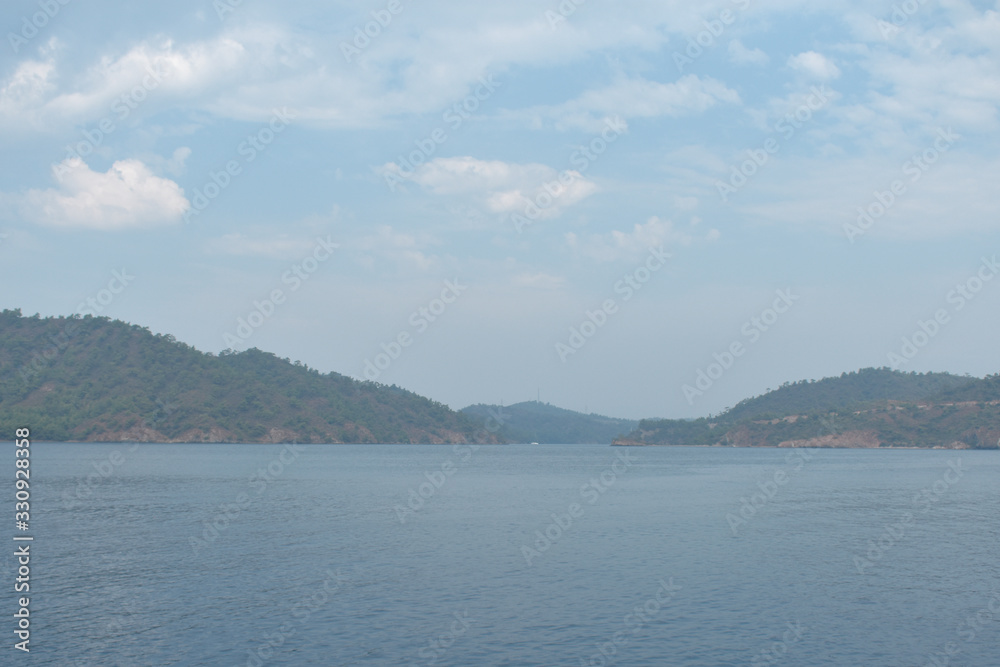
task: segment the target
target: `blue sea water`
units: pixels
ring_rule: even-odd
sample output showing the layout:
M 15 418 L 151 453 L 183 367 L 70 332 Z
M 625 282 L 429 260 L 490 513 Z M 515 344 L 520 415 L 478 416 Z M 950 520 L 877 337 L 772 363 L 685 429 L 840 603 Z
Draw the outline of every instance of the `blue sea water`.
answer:
M 101 445 L 35 443 L 32 462 L 31 654 L 13 651 L 13 546 L 2 561 L 4 664 L 77 666 L 144 665 L 873 665 L 1000 665 L 1000 453 L 971 451 L 618 448 L 603 446 L 347 446 Z M 5 460 L 13 461 L 13 446 L 3 446 Z

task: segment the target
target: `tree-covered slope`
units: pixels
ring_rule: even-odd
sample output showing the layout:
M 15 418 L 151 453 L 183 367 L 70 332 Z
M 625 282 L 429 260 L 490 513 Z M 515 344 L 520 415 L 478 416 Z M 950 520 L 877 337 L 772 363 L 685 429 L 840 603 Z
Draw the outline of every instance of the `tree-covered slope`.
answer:
M 726 421 L 731 422 L 767 416 L 779 417 L 823 411 L 845 411 L 858 409 L 876 402 L 893 401 L 915 401 L 927 399 L 943 392 L 967 386 L 977 381 L 973 378 L 958 376 L 946 373 L 905 373 L 885 368 L 868 368 L 817 381 L 802 381 L 794 383 L 787 383 L 778 389 L 757 397 L 746 399 L 724 414 Z
M 961 447 L 996 449 L 1000 440 L 1000 376 L 991 376 L 981 380 L 941 373 L 904 373 L 887 369 L 866 369 L 818 381 L 789 384 L 762 396 L 746 400 L 721 415 L 695 420 L 642 420 L 634 432 L 619 440 L 619 444 L 757 446 L 914 447 Z
M 105 318 L 55 318 L 23 317 L 18 310 L 0 312 L 0 424 L 10 434 L 15 427 L 28 426 L 37 439 L 62 441 L 297 442 L 415 443 L 497 441 L 480 423 L 445 406 L 397 387 L 357 381 L 335 373 L 326 374 L 255 349 L 240 353 L 205 354 L 168 336 L 154 335 L 148 329 Z
M 606 417 L 572 411 L 536 401 L 528 401 L 504 407 L 479 404 L 463 408 L 462 412 L 481 421 L 491 414 L 502 416 L 503 424 L 499 433 L 506 441 L 527 443 L 534 442 L 553 444 L 605 444 L 633 430 L 637 425 L 636 421 Z
M 959 387 L 945 391 L 933 398 L 937 401 L 943 402 L 986 401 L 1000 401 L 1000 374 L 995 374 L 981 379 L 977 379 Z

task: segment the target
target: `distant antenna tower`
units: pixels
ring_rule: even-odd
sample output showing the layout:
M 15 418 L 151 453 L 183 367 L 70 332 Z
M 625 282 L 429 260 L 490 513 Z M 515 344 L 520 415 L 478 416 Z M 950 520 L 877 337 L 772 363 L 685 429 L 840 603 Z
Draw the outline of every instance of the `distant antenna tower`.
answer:
M 541 387 L 537 388 L 536 402 L 540 403 L 540 388 Z

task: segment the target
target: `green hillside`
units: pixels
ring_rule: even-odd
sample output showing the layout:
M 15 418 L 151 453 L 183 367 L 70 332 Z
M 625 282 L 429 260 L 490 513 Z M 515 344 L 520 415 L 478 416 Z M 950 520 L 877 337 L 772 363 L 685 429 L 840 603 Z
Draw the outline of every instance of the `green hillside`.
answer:
M 359 381 L 334 373 L 323 374 L 306 366 L 254 349 L 239 353 L 208 354 L 142 327 L 98 317 L 42 318 L 7 310 L 0 312 L 0 427 L 11 434 L 16 427 L 28 426 L 39 440 L 68 441 L 381 443 L 531 442 L 666 445 L 887 447 L 891 446 L 997 448 L 1000 437 L 1000 374 L 980 379 L 940 373 L 905 373 L 888 369 L 867 369 L 817 381 L 797 382 L 746 400 L 721 415 L 695 420 L 646 419 L 639 422 L 584 414 L 533 401 L 507 407 L 472 405 L 459 412 L 400 388 Z M 498 432 L 494 426 L 494 414 L 501 414 L 504 422 Z
M 948 390 L 935 397 L 938 400 L 948 402 L 963 402 L 970 401 L 983 402 L 1000 401 L 1000 373 L 982 379 L 978 379 L 953 389 Z
M 970 385 L 975 379 L 944 373 L 915 374 L 899 372 L 886 368 L 868 368 L 817 381 L 802 381 L 795 383 L 787 383 L 778 389 L 757 397 L 745 399 L 725 414 L 726 421 L 759 418 L 765 416 L 783 416 L 821 411 L 850 411 L 881 401 L 916 401 L 926 399 L 947 391 Z
M 501 413 L 504 423 L 499 433 L 506 441 L 525 443 L 535 442 L 551 444 L 598 444 L 611 443 L 614 439 L 632 431 L 638 425 L 637 421 L 613 418 L 592 414 L 586 414 L 556 407 L 549 404 L 536 401 L 528 401 L 504 407 L 480 404 L 463 408 L 462 412 L 480 421 L 492 413 Z
M 18 309 L 0 312 L 0 424 L 6 433 L 27 425 L 38 440 L 67 441 L 383 443 L 496 442 L 496 437 L 483 429 L 483 423 L 398 387 L 358 381 L 335 373 L 322 374 L 308 367 L 255 349 L 240 353 L 205 354 L 168 336 L 155 335 L 143 327 L 96 317 L 51 318 L 23 317 Z
M 996 449 L 1000 440 L 1000 375 L 977 379 L 941 373 L 905 373 L 884 369 L 868 369 L 818 381 L 789 384 L 764 395 L 746 400 L 721 415 L 695 420 L 643 420 L 631 434 L 618 440 L 617 444 L 652 445 L 887 447 L 940 447 Z

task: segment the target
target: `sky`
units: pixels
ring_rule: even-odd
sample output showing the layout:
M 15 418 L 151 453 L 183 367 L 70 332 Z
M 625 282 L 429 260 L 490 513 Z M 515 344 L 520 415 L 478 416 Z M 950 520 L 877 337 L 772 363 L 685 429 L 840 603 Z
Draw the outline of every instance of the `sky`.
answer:
M 165 5 L 104 0 L 11 0 L 0 11 L 5 38 L 0 46 L 0 306 L 43 315 L 94 314 L 138 324 L 209 352 L 258 348 L 318 369 L 403 387 L 454 407 L 536 399 L 566 408 L 635 419 L 707 416 L 787 382 L 882 366 L 982 376 L 998 372 L 1000 173 L 1000 2 L 949 1 L 649 0 L 475 3 L 434 1 L 182 0 Z

